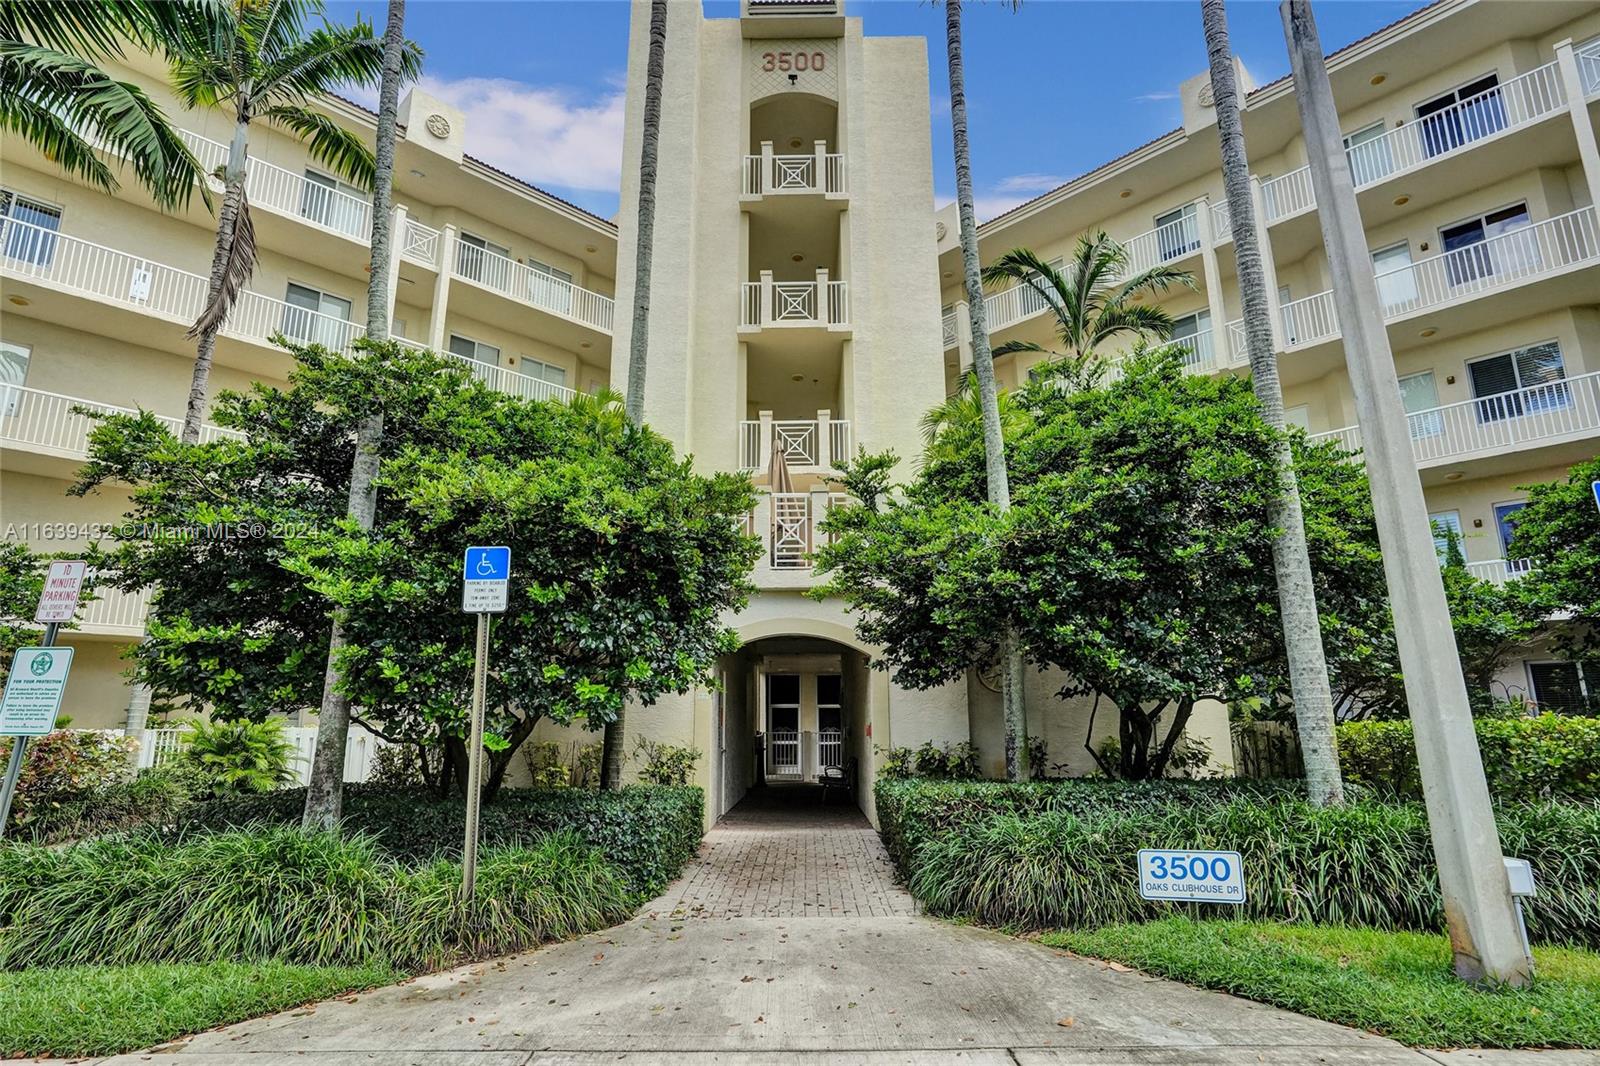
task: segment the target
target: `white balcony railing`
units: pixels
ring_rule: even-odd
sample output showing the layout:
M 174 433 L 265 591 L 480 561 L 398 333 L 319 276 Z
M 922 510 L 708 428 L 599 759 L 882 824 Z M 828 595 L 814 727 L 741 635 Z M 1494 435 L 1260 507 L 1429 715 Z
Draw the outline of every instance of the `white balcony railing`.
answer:
M 942 315 L 942 333 L 943 345 L 946 350 L 958 346 L 960 337 L 956 311 L 953 310 Z
M 609 333 L 613 327 L 614 305 L 612 299 L 577 286 L 571 282 L 483 248 L 457 242 L 453 276 L 477 283 L 518 301 L 573 320 L 597 330 Z
M 160 727 L 145 729 L 140 736 L 140 749 L 135 763 L 140 770 L 175 760 L 184 751 L 186 729 L 181 727 Z M 348 782 L 364 782 L 369 778 L 377 751 L 389 743 L 363 729 L 351 729 L 347 738 L 344 778 Z M 308 779 L 316 741 L 317 727 L 296 727 L 286 728 L 285 733 L 294 750 L 290 762 L 294 778 L 291 784 L 304 785 Z
M 1478 579 L 1498 584 L 1503 584 L 1510 580 L 1525 576 L 1532 568 L 1529 560 L 1518 559 L 1512 560 L 1494 559 L 1477 562 L 1468 562 L 1466 566 L 1470 574 Z
M 1193 214 L 1186 214 L 1173 221 L 1128 239 L 1122 245 L 1128 257 L 1128 273 L 1134 275 L 1163 264 L 1178 260 L 1200 249 L 1198 218 Z
M 1216 369 L 1218 365 L 1214 351 L 1213 334 L 1210 328 L 1185 337 L 1173 338 L 1169 343 L 1175 346 L 1185 350 L 1184 360 L 1185 368 L 1195 372 L 1203 372 Z
M 136 414 L 134 409 L 107 404 L 22 386 L 0 385 L 0 440 L 10 446 L 78 459 L 88 458 L 88 434 L 97 423 L 89 412 L 104 414 Z M 238 432 L 207 423 L 202 426 L 201 443 L 225 437 L 242 437 Z M 156 416 L 175 435 L 181 431 L 182 419 L 167 416 Z
M 1231 214 L 1227 200 L 1225 198 L 1211 206 L 1213 240 L 1219 244 L 1231 239 L 1232 233 Z
M 812 564 L 809 555 L 829 538 L 817 528 L 831 508 L 845 505 L 848 498 L 844 493 L 832 493 L 820 489 L 809 492 L 764 493 L 759 495 L 749 528 L 762 539 L 765 550 L 764 566 L 773 571 L 810 571 Z
M 1453 105 L 1409 122 L 1346 150 L 1354 184 L 1358 189 L 1428 164 L 1434 160 L 1464 150 L 1476 142 L 1538 120 L 1565 108 L 1567 102 L 1557 63 L 1553 61 Z M 1307 166 L 1263 183 L 1267 222 L 1273 222 L 1316 206 Z M 1591 62 L 1600 68 L 1600 49 Z
M 371 205 L 369 200 L 308 179 L 304 176 L 252 156 L 246 163 L 246 192 L 251 204 L 300 218 L 311 223 L 363 242 L 369 241 L 371 232 Z M 186 130 L 179 130 L 180 135 L 207 173 L 214 173 L 228 161 L 229 146 Z
M 1280 313 L 1284 347 L 1288 349 L 1325 340 L 1339 335 L 1339 327 L 1332 291 L 1325 291 L 1281 306 Z
M 81 607 L 80 626 L 84 632 L 138 637 L 143 634 L 150 601 L 150 589 L 144 589 L 132 593 L 109 587 L 100 587 L 94 591 L 97 598 Z
M 1579 68 L 1580 78 L 1586 96 L 1600 95 L 1600 41 L 1595 41 L 1576 52 L 1576 60 Z
M 431 268 L 437 268 L 440 232 L 408 217 L 401 238 L 401 254 L 403 258 Z
M 782 446 L 786 463 L 792 468 L 830 469 L 840 460 L 849 456 L 852 445 L 851 425 L 849 421 L 831 419 L 829 412 L 822 411 L 815 420 L 775 420 L 765 411 L 761 419 L 742 421 L 739 425 L 740 465 L 743 470 L 764 471 L 771 462 L 772 454 L 778 444 Z
M 763 271 L 759 281 L 742 283 L 740 326 L 747 328 L 762 328 L 780 326 L 823 326 L 832 327 L 848 325 L 850 316 L 848 282 L 828 279 L 827 271 L 818 271 L 817 281 L 774 281 L 770 272 Z
M 819 768 L 841 767 L 845 764 L 844 745 L 844 737 L 842 731 L 835 729 L 822 729 L 817 734 L 817 764 Z
M 1556 441 L 1600 436 L 1600 371 L 1539 385 L 1455 403 L 1408 414 L 1408 427 L 1416 460 L 1425 465 L 1482 453 L 1497 454 Z M 1313 440 L 1336 439 L 1349 451 L 1359 450 L 1361 441 L 1359 426 L 1352 426 L 1311 436 Z
M 843 154 L 827 153 L 820 145 L 818 153 L 803 155 L 776 155 L 766 153 L 746 156 L 744 160 L 743 193 L 748 196 L 796 194 L 817 194 L 840 195 L 845 192 L 845 170 Z
M 767 731 L 764 736 L 766 774 L 773 776 L 802 778 L 813 781 L 824 768 L 845 766 L 845 736 L 839 729 L 826 729 L 814 732 L 784 729 Z
M 793 730 L 773 730 L 766 733 L 767 773 L 781 775 L 799 775 L 802 769 L 801 752 L 801 732 Z

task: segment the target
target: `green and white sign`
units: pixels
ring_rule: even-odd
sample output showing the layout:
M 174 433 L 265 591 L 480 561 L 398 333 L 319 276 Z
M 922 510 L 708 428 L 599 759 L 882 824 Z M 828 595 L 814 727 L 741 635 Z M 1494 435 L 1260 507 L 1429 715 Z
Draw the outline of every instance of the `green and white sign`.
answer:
M 15 653 L 10 674 L 0 701 L 0 736 L 42 736 L 52 731 L 59 713 L 73 655 L 72 647 L 54 646 L 17 649 Z

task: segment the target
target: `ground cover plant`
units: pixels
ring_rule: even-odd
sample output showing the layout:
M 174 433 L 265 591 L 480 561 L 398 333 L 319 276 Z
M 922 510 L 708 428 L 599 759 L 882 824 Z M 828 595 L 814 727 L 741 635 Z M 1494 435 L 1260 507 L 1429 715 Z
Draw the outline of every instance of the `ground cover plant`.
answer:
M 1419 802 L 1360 795 L 1343 808 L 1314 808 L 1291 786 L 1243 782 L 1111 783 L 1079 780 L 1044 783 L 941 782 L 879 781 L 876 805 L 887 846 L 911 892 L 933 913 L 1016 929 L 1086 928 L 1183 914 L 1213 917 L 1217 906 L 1142 901 L 1137 892 L 1136 852 L 1143 847 L 1236 849 L 1242 855 L 1249 898 L 1234 917 L 1357 925 L 1379 929 L 1435 932 L 1444 927 L 1425 810 Z M 1546 801 L 1500 804 L 1496 813 L 1505 852 L 1533 862 L 1540 893 L 1528 912 L 1529 933 L 1536 942 L 1600 946 L 1600 804 Z
M 1370 1030 L 1416 1047 L 1600 1047 L 1600 954 L 1576 948 L 1535 946 L 1535 982 L 1530 989 L 1478 990 L 1453 977 L 1448 940 L 1442 935 L 1322 926 L 1169 917 L 1157 921 L 1048 932 L 1041 937 L 1043 943 L 1077 953 L 1121 962 L 1158 975 L 1268 1003 L 1329 1021 Z
M 1475 719 L 1474 726 L 1491 792 L 1503 796 L 1545 796 L 1600 801 L 1600 719 L 1547 713 L 1533 717 Z M 1347 782 L 1386 790 L 1408 797 L 1421 797 L 1421 786 L 1411 723 L 1407 721 L 1360 721 L 1338 726 L 1338 744 L 1342 770 Z
M 385 966 L 323 967 L 271 962 L 249 963 L 215 962 L 206 964 L 153 964 L 32 969 L 19 972 L 0 972 L 0 1000 L 7 1008 L 0 1012 L 0 1057 L 44 1055 L 79 1056 L 108 1054 L 150 1046 L 179 1034 L 195 1032 L 402 979 L 403 975 Z

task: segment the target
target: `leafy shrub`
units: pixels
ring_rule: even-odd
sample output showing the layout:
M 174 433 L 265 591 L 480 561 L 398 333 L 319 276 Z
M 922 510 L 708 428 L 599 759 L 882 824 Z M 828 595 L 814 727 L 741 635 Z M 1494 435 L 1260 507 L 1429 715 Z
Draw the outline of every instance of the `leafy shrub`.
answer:
M 563 757 L 562 746 L 558 741 L 526 743 L 522 750 L 529 769 L 533 788 L 564 788 L 571 784 L 572 773 Z
M 908 747 L 894 747 L 886 749 L 880 747 L 876 749 L 883 757 L 880 762 L 878 773 L 879 779 L 890 780 L 906 780 L 914 775 L 913 763 L 915 753 Z
M 20 838 L 42 843 L 56 843 L 150 825 L 167 826 L 175 824 L 192 804 L 210 796 L 209 786 L 200 772 L 182 759 L 145 770 L 132 777 L 122 778 L 41 812 L 16 834 Z
M 387 744 L 377 746 L 367 778 L 370 784 L 394 787 L 405 786 L 421 786 L 425 783 L 422 761 L 427 755 L 421 746 L 412 744 Z
M 639 772 L 641 779 L 651 784 L 673 786 L 687 786 L 692 779 L 694 768 L 702 753 L 692 746 L 679 746 L 659 743 L 646 738 L 640 738 L 635 753 L 635 758 L 642 761 L 643 765 Z
M 152 831 L 96 840 L 57 851 L 23 844 L 0 849 L 0 968 L 106 964 L 273 960 L 321 965 L 356 965 L 382 961 L 408 970 L 513 951 L 610 924 L 628 914 L 634 899 L 621 875 L 572 834 L 553 835 L 524 847 L 484 849 L 470 914 L 458 904 L 460 866 L 442 861 L 417 871 L 406 870 L 364 836 L 303 832 L 295 827 L 254 826 L 247 830 L 167 839 Z
M 20 775 L 11 813 L 11 825 L 25 831 L 30 823 L 49 819 L 64 807 L 73 806 L 103 788 L 131 778 L 134 772 L 135 741 L 108 731 L 59 729 L 30 741 L 26 761 Z M 0 737 L 0 767 L 9 757 L 13 740 Z
M 907 748 L 891 749 L 889 761 L 880 771 L 883 776 L 898 777 L 917 776 L 938 779 L 971 780 L 980 776 L 979 749 L 969 742 L 937 746 L 930 739 L 913 751 Z
M 269 791 L 293 779 L 289 763 L 295 752 L 282 719 L 268 719 L 263 722 L 194 720 L 185 730 L 183 759 L 201 769 L 214 791 L 236 793 Z
M 1042 781 L 1048 779 L 1049 763 L 1049 747 L 1047 738 L 1039 735 L 1029 735 L 1026 739 L 1028 758 L 1029 779 L 1033 781 Z
M 1547 714 L 1532 717 L 1478 718 L 1474 723 L 1491 793 L 1499 797 L 1524 799 L 1542 796 L 1588 800 L 1600 799 L 1600 719 Z M 1347 782 L 1377 788 L 1404 797 L 1422 796 L 1411 723 L 1407 721 L 1358 721 L 1336 727 L 1341 767 Z
M 700 789 L 634 785 L 617 791 L 505 789 L 480 811 L 480 838 L 485 846 L 529 845 L 545 835 L 569 830 L 600 853 L 622 873 L 630 889 L 644 895 L 655 894 L 675 877 L 697 850 L 702 834 L 704 797 Z M 394 859 L 418 867 L 442 858 L 459 859 L 464 837 L 464 808 L 460 799 L 441 799 L 418 790 L 351 784 L 345 786 L 343 804 L 345 830 L 365 834 Z M 185 831 L 220 830 L 258 823 L 297 825 L 303 812 L 305 789 L 298 788 L 219 799 L 192 807 L 183 824 Z
M 1360 795 L 1346 807 L 1315 809 L 1288 786 L 1225 782 L 1061 782 L 1049 784 L 878 782 L 877 809 L 889 849 L 914 894 L 933 912 L 1013 927 L 1090 927 L 1180 913 L 1214 916 L 1217 905 L 1158 903 L 1139 899 L 1136 853 L 1146 847 L 1238 850 L 1243 858 L 1248 900 L 1232 911 L 1242 918 L 1339 923 L 1387 929 L 1440 930 L 1443 920 L 1426 814 L 1421 804 Z M 1503 806 L 1496 812 L 1506 852 L 1533 862 L 1540 893 L 1527 912 L 1530 935 L 1540 941 L 1600 945 L 1600 804 L 1543 802 Z

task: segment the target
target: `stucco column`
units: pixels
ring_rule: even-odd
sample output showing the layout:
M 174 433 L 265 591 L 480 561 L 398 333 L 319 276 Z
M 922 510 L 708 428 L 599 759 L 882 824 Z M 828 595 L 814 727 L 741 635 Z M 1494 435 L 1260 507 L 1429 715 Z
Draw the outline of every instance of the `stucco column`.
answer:
M 1278 280 L 1265 205 L 1265 201 L 1259 178 L 1252 174 L 1250 181 L 1259 249 L 1268 300 L 1273 312 L 1270 318 L 1272 341 L 1274 353 L 1283 353 L 1284 347 L 1283 311 L 1279 299 L 1280 284 Z M 1231 360 L 1231 341 L 1230 337 L 1230 356 Z M 1237 219 L 1232 223 L 1237 226 Z
M 963 372 L 973 364 L 973 341 L 970 323 L 970 316 L 967 303 L 963 300 L 955 303 L 953 307 L 956 323 L 956 338 L 958 354 L 958 371 Z
M 1456 974 L 1468 981 L 1492 980 L 1518 986 L 1529 983 L 1532 968 L 1522 944 L 1439 567 L 1375 279 L 1320 42 L 1307 0 L 1284 0 L 1280 8 L 1292 66 L 1295 95 L 1306 138 L 1312 180 L 1349 375 L 1357 407 L 1395 633 Z
M 817 465 L 825 471 L 833 468 L 833 457 L 831 451 L 831 410 L 818 410 L 817 415 L 817 436 L 816 453 Z
M 759 411 L 759 420 L 757 453 L 753 458 L 752 468 L 757 472 L 761 472 L 770 464 L 774 446 L 773 412 L 769 410 Z
M 445 349 L 446 315 L 451 277 L 455 263 L 457 230 L 453 224 L 448 224 L 443 228 L 438 242 L 440 255 L 434 289 L 427 345 L 436 352 Z
M 1202 264 L 1202 273 L 1206 291 L 1211 327 L 1212 369 L 1232 363 L 1232 354 L 1228 341 L 1225 309 L 1213 228 L 1211 207 L 1208 197 L 1202 196 L 1197 202 L 1196 217 Z
M 808 550 L 815 551 L 818 545 L 826 538 L 819 530 L 818 526 L 826 516 L 829 493 L 826 485 L 812 486 L 808 493 L 807 527 Z
M 766 326 L 774 321 L 774 302 L 775 298 L 773 274 L 772 270 L 762 270 L 759 274 L 760 295 L 758 305 L 758 320 L 753 324 L 759 326 Z
M 762 141 L 760 147 L 760 165 L 758 181 L 758 187 L 755 191 L 757 195 L 764 195 L 773 189 L 775 185 L 774 143 L 770 141 Z
M 152 688 L 142 683 L 136 683 L 131 687 L 129 702 L 126 710 L 125 731 L 126 735 L 132 737 L 142 737 L 147 727 L 149 711 L 153 695 Z
M 386 316 L 392 334 L 399 278 L 399 269 L 403 251 L 406 245 L 406 230 L 408 219 L 408 212 L 404 205 L 395 204 L 391 214 L 391 224 L 390 261 L 387 266 L 388 271 Z
M 836 325 L 831 304 L 829 286 L 829 270 L 820 267 L 815 273 L 816 295 L 817 304 L 815 309 L 817 321 L 827 325 Z
M 1566 95 L 1568 111 L 1573 125 L 1592 208 L 1600 214 L 1600 149 L 1597 145 L 1596 132 L 1590 115 L 1572 40 L 1568 38 L 1556 43 L 1554 47 L 1562 84 Z
M 828 162 L 828 143 L 824 140 L 816 140 L 814 144 L 814 182 L 816 191 L 826 193 L 833 191 L 829 188 L 827 172 Z

